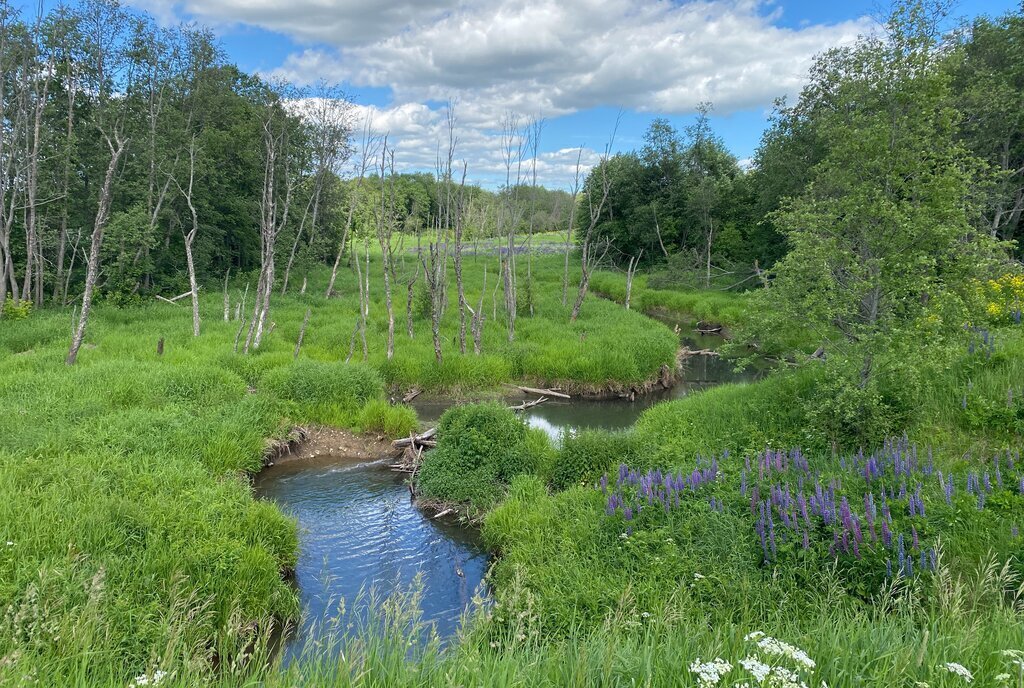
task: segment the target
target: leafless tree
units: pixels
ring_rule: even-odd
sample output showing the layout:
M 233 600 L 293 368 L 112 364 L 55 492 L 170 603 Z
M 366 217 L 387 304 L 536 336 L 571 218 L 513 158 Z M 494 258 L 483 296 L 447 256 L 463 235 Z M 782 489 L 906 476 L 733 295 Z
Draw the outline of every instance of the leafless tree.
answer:
M 522 209 L 518 199 L 523 179 L 522 165 L 525 151 L 528 147 L 529 128 L 521 129 L 518 116 L 508 113 L 502 121 L 501 148 L 506 175 L 504 191 L 499 208 L 498 221 L 498 231 L 506 240 L 506 255 L 502 269 L 508 329 L 508 341 L 514 341 L 517 312 L 516 253 L 516 238 L 517 228 L 522 218 Z
M 189 163 L 187 184 L 184 188 L 175 178 L 174 182 L 186 203 L 190 213 L 191 223 L 189 230 L 183 233 L 191 296 L 193 327 L 193 335 L 197 337 L 200 335 L 200 319 L 198 293 L 198 289 L 193 256 L 193 244 L 198 232 L 199 226 L 198 214 L 193 201 L 193 194 L 196 165 L 196 138 L 194 134 L 189 144 L 188 159 Z M 227 320 L 227 302 L 225 302 L 225 320 Z M 227 294 L 226 287 L 227 281 L 225 277 L 225 298 Z
M 375 210 L 377 237 L 381 248 L 386 310 L 388 321 L 386 356 L 389 361 L 394 356 L 394 340 L 395 322 L 392 295 L 392 286 L 393 272 L 392 267 L 393 253 L 392 238 L 397 217 L 397 205 L 395 183 L 394 149 L 389 148 L 385 137 L 382 144 L 379 169 L 380 198 Z
M 310 229 L 308 242 L 312 244 L 315 237 L 324 188 L 329 180 L 348 159 L 351 153 L 350 143 L 352 126 L 351 121 L 352 105 L 338 86 L 329 85 L 321 81 L 316 87 L 312 95 L 299 101 L 298 111 L 310 138 L 313 170 L 310 181 L 311 187 L 310 195 L 294 238 L 282 282 L 281 294 L 286 293 L 293 264 L 308 221 Z
M 108 136 L 106 140 L 110 153 L 110 159 L 100 192 L 98 206 L 92 236 L 85 283 L 79 319 L 66 360 L 66 365 L 75 365 L 78 353 L 83 342 L 92 302 L 93 295 L 99 275 L 100 255 L 104 232 L 110 213 L 113 183 L 118 163 L 128 143 L 128 139 L 122 138 L 120 131 L 116 130 L 113 135 L 113 141 Z
M 260 223 L 261 267 L 253 312 L 243 349 L 245 353 L 260 345 L 268 317 L 274 280 L 276 238 L 287 223 L 295 184 L 294 173 L 289 154 L 289 123 L 286 115 L 278 102 L 270 102 L 267 107 L 263 125 L 264 180 L 260 202 Z
M 581 246 L 581 276 L 576 299 L 569 320 L 573 322 L 578 318 L 583 302 L 588 290 L 591 274 L 595 266 L 601 262 L 609 250 L 610 242 L 597 240 L 594 236 L 594 232 L 603 212 L 611 190 L 611 181 L 607 169 L 615 137 L 621 117 L 620 113 L 609 141 L 606 145 L 596 170 L 598 178 L 592 181 L 586 195 L 589 213 L 588 222 Z
M 358 160 L 356 168 L 357 172 L 356 178 L 350 189 L 347 216 L 341 239 L 333 266 L 325 297 L 329 298 L 333 295 L 339 266 L 348 242 L 354 218 L 354 214 L 358 204 L 362 187 L 366 174 L 374 163 L 381 141 L 380 137 L 372 133 L 372 117 L 368 114 L 364 121 Z
M 626 288 L 625 301 L 624 305 L 626 310 L 630 309 L 631 296 L 633 281 L 642 258 L 643 250 L 642 248 L 637 256 L 630 256 L 626 274 Z
M 579 203 L 579 196 L 582 179 L 582 161 L 583 147 L 581 146 L 578 151 L 573 181 L 571 187 L 570 207 L 567 225 L 564 252 L 564 264 L 562 282 L 561 299 L 563 307 L 567 305 L 567 297 L 569 277 L 569 266 L 573 231 L 576 220 L 576 214 Z

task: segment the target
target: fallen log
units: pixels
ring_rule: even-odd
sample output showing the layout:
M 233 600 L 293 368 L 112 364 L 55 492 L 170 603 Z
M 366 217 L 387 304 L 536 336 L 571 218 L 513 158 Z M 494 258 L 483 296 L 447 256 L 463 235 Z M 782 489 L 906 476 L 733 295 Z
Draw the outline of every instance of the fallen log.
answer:
M 549 400 L 547 397 L 542 397 L 528 402 L 524 401 L 522 404 L 509 406 L 508 409 L 515 411 L 523 411 L 541 404 Z
M 175 297 L 169 299 L 159 295 L 154 295 L 158 299 L 175 305 L 179 305 L 176 302 L 186 297 L 191 295 L 192 291 L 188 291 Z
M 428 430 L 419 435 L 411 435 L 408 437 L 396 439 L 391 443 L 394 447 L 399 448 L 417 445 L 430 446 L 436 446 L 436 442 L 428 444 L 435 436 L 437 432 L 437 427 Z
M 402 399 L 402 403 L 407 403 L 411 401 L 417 397 L 421 394 L 422 390 L 418 388 L 413 388 L 404 395 Z
M 685 357 L 686 356 L 719 356 L 720 354 L 718 351 L 709 349 L 701 349 L 697 350 L 686 348 L 680 349 L 680 355 Z
M 524 392 L 541 396 L 546 396 L 567 399 L 571 399 L 570 395 L 560 392 L 556 390 L 530 387 L 517 385 L 507 384 L 506 386 L 512 387 Z
M 453 512 L 455 508 L 449 508 L 440 512 L 433 516 L 434 519 L 437 519 L 447 515 Z

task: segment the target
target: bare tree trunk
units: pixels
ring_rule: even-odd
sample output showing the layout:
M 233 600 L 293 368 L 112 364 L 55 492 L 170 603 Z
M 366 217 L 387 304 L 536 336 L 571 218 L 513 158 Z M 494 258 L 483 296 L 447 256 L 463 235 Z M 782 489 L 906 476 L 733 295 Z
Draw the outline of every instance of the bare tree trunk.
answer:
M 343 233 L 333 266 L 328 286 L 324 298 L 330 298 L 333 294 L 339 265 L 347 245 L 354 218 L 354 214 L 360 195 L 361 188 L 367 171 L 375 158 L 380 139 L 371 133 L 372 120 L 368 117 L 364 123 L 357 178 L 351 196 Z
M 310 308 L 307 308 L 299 333 L 293 357 L 294 359 L 298 359 L 301 348 L 311 312 Z
M 380 168 L 380 204 L 376 219 L 378 240 L 381 248 L 386 310 L 388 322 L 386 357 L 391 360 L 394 354 L 394 339 L 395 323 L 391 284 L 392 276 L 392 238 L 397 209 L 395 182 L 394 151 L 388 148 L 386 136 L 383 145 Z M 369 274 L 369 265 L 366 270 Z
M 422 262 L 428 290 L 431 300 L 431 328 L 436 362 L 440 365 L 443 361 L 440 333 L 441 306 L 440 302 L 444 297 L 441 288 L 441 282 L 443 278 L 443 272 L 441 264 L 442 259 L 439 246 L 432 241 L 429 245 L 429 269 L 426 261 Z
M 576 217 L 576 213 L 579 202 L 579 193 L 582 180 L 582 164 L 581 166 L 583 148 L 581 146 L 578 152 L 575 168 L 574 179 L 571 189 L 570 209 L 567 226 L 564 256 L 564 264 L 562 282 L 561 300 L 563 307 L 567 305 L 567 298 L 569 275 L 569 265 L 572 235 Z
M 627 269 L 626 280 L 625 309 L 630 310 L 631 295 L 633 282 L 634 278 L 642 257 L 643 249 L 640 252 L 637 257 L 630 257 L 629 264 Z
M 483 280 L 477 308 L 473 316 L 471 327 L 472 331 L 474 346 L 474 354 L 480 355 L 482 347 L 482 332 L 485 319 L 484 310 L 483 310 L 487 279 L 487 267 L 485 263 L 483 271 Z
M 230 322 L 230 297 L 228 287 L 230 272 L 230 267 L 226 272 L 224 280 L 223 297 L 224 313 L 223 311 L 224 322 Z
M 604 244 L 604 251 L 600 258 L 596 258 L 597 248 L 594 244 L 594 232 L 610 193 L 611 181 L 607 171 L 607 166 L 614 140 L 621 117 L 620 113 L 610 138 L 595 172 L 600 169 L 600 189 L 590 189 L 587 194 L 587 198 L 589 209 L 589 220 L 582 244 L 581 255 L 581 278 L 575 302 L 570 317 L 570 322 L 575 322 L 579 316 L 582 305 L 588 289 L 592 269 L 607 253 L 610 243 L 606 240 Z M 598 200 L 594 198 L 595 194 L 599 195 Z
M 192 249 L 199 227 L 197 211 L 193 201 L 193 193 L 195 173 L 196 139 L 193 135 L 189 150 L 189 175 L 187 187 L 183 189 L 175 179 L 175 183 L 184 198 L 189 209 L 191 218 L 191 230 L 184 235 L 184 240 L 191 295 L 193 322 L 193 335 L 197 338 L 200 334 L 200 317 L 199 310 L 198 289 Z M 153 216 L 158 212 L 163 199 L 162 193 Z M 227 318 L 228 304 L 225 300 L 225 321 Z M 225 298 L 227 298 L 227 276 L 225 282 Z
M 101 189 L 91 242 L 85 285 L 79 321 L 65 363 L 70 366 L 76 363 L 78 352 L 83 342 L 91 306 L 93 294 L 98 279 L 101 249 L 105 227 L 109 218 L 113 183 L 118 162 L 128 142 L 128 139 L 122 139 L 119 132 L 115 132 L 114 142 L 107 140 L 111 156 Z

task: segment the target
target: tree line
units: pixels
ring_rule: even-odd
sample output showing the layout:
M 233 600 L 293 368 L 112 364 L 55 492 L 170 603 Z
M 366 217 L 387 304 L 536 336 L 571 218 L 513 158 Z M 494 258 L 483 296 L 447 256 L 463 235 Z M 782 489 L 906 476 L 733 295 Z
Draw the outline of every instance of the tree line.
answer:
M 800 196 L 814 180 L 816 169 L 829 155 L 832 133 L 853 123 L 838 117 L 836 96 L 849 80 L 859 78 L 855 64 L 847 49 L 835 49 L 820 56 L 811 71 L 809 84 L 793 104 L 779 99 L 762 142 L 745 170 L 710 127 L 711 104 L 702 105 L 694 122 L 680 131 L 660 117 L 645 131 L 643 148 L 609 157 L 606 170 L 588 177 L 587 192 L 604 173 L 611 181 L 611 194 L 595 235 L 611 244 L 610 256 L 624 266 L 642 253 L 647 263 L 665 262 L 703 277 L 707 285 L 715 274 L 737 266 L 770 268 L 792 248 L 778 216 L 789 200 Z M 1024 8 L 997 18 L 981 17 L 940 37 L 937 23 L 945 18 L 944 5 L 917 5 L 917 20 L 932 25 L 919 29 L 930 36 L 928 67 L 941 83 L 943 104 L 955 114 L 950 141 L 982 164 L 984 170 L 973 178 L 970 193 L 978 203 L 971 222 L 994 239 L 1017 242 L 1013 249 L 1020 257 L 1024 186 Z M 895 81 L 889 85 L 894 98 L 900 98 Z M 895 5 L 894 13 L 906 12 L 907 5 Z

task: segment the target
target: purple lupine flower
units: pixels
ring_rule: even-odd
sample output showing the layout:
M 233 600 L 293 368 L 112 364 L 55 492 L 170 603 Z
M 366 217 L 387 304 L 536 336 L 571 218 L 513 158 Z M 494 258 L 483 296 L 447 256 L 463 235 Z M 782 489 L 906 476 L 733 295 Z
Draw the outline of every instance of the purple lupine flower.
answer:
M 979 489 L 977 496 L 978 500 L 977 503 L 977 509 L 980 511 L 984 509 L 985 503 L 985 492 L 980 490 Z
M 623 516 L 626 521 L 631 521 L 633 518 L 633 511 L 630 506 L 626 505 L 623 509 Z
M 904 541 L 904 537 L 901 532 L 898 536 L 898 540 L 897 551 L 898 557 L 899 569 L 902 570 L 904 566 L 904 562 L 906 555 Z
M 993 491 L 992 484 L 988 471 L 985 471 L 983 478 L 984 483 L 985 491 L 990 493 Z
M 887 558 L 886 565 L 886 578 L 892 578 L 892 562 L 891 558 Z
M 937 550 L 933 547 L 929 548 L 929 553 L 930 567 L 933 571 L 937 569 L 938 560 L 937 555 Z
M 747 492 L 747 472 L 745 469 L 741 471 L 741 485 L 740 489 L 741 495 L 745 497 Z
M 912 526 L 912 545 L 913 549 L 918 549 L 920 545 L 919 542 L 919 538 L 918 533 L 915 526 Z
M 1020 536 L 1019 535 L 1019 528 L 1017 524 L 1013 524 L 1011 527 L 1011 536 L 1014 540 L 1015 539 Z
M 607 474 L 604 474 L 600 480 L 600 487 L 602 494 L 607 494 L 608 480 Z
M 802 533 L 803 549 L 806 551 L 810 549 L 808 529 L 804 528 Z

